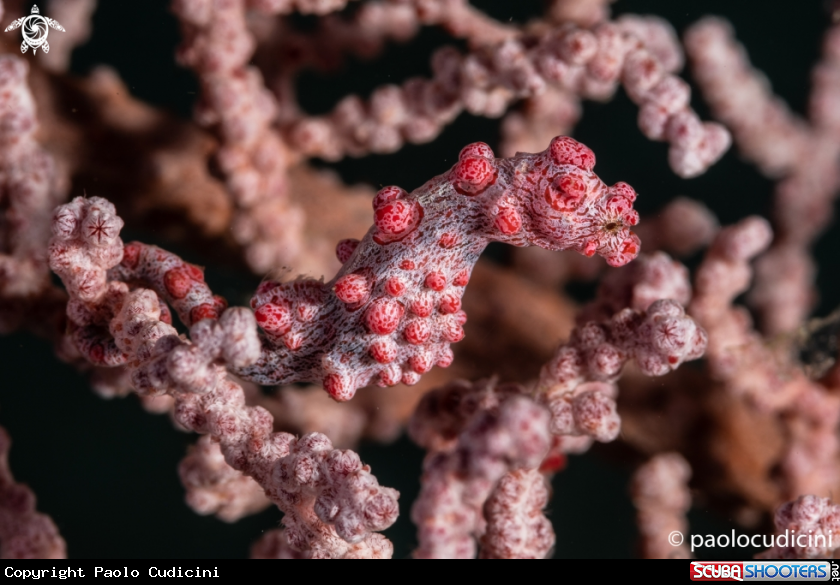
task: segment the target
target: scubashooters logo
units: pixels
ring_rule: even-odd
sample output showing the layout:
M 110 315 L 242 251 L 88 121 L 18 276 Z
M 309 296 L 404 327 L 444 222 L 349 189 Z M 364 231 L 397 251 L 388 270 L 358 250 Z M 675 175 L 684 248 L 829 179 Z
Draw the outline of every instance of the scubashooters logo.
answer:
M 756 560 L 748 561 L 693 561 L 690 566 L 690 580 L 695 581 L 794 581 L 798 582 L 838 580 L 837 561 L 814 560 L 810 561 L 783 561 L 779 562 Z
M 33 55 L 40 47 L 44 53 L 49 53 L 49 45 L 47 41 L 48 29 L 51 28 L 65 33 L 65 30 L 57 21 L 44 16 L 40 15 L 37 5 L 32 7 L 30 15 L 15 20 L 4 30 L 7 32 L 22 27 L 23 41 L 21 47 L 21 52 L 25 54 L 28 48 L 33 48 Z

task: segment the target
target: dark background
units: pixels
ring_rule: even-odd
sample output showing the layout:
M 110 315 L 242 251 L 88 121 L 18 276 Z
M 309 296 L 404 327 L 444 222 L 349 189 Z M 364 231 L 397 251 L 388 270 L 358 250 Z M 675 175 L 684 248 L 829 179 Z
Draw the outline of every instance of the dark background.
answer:
M 30 484 L 39 498 L 38 509 L 51 515 L 67 541 L 70 557 L 242 557 L 262 532 L 279 525 L 280 513 L 274 509 L 232 525 L 194 514 L 185 506 L 176 468 L 194 437 L 174 430 L 168 418 L 146 414 L 134 398 L 104 401 L 92 393 L 85 378 L 55 358 L 48 344 L 23 333 L 0 339 L 0 421 L 14 439 L 10 462 L 18 480 Z M 706 202 L 726 224 L 755 213 L 767 214 L 773 186 L 731 152 L 704 176 L 685 182 L 667 169 L 666 145 L 647 142 L 636 127 L 636 109 L 621 92 L 610 104 L 587 104 L 574 136 L 597 152 L 599 175 L 609 184 L 623 179 L 641 194 L 636 206 L 643 214 L 658 209 L 666 201 L 681 193 Z M 659 14 L 681 31 L 706 13 L 723 15 L 732 21 L 755 66 L 767 73 L 775 90 L 798 112 L 805 112 L 811 66 L 818 59 L 820 38 L 829 20 L 822 2 L 730 1 L 618 0 L 613 13 Z M 91 40 L 74 54 L 72 72 L 83 75 L 96 63 L 114 66 L 137 97 L 189 118 L 198 85 L 190 72 L 175 65 L 173 56 L 180 34 L 165 0 L 100 0 Z M 602 459 L 597 451 L 572 459 L 567 469 L 556 476 L 550 512 L 557 534 L 556 557 L 632 557 L 636 530 L 626 486 L 632 469 Z M 410 190 L 450 167 L 462 145 L 476 140 L 498 143 L 498 121 L 462 115 L 440 138 L 424 146 L 407 146 L 399 154 L 344 161 L 334 166 L 348 182 L 400 185 Z M 325 111 L 350 91 L 365 95 L 382 83 L 397 83 L 413 75 L 429 73 L 428 60 L 433 48 L 452 41 L 443 33 L 429 28 L 408 45 L 394 47 L 374 62 L 353 61 L 337 75 L 303 74 L 299 87 L 301 104 L 313 114 Z M 391 445 L 363 444 L 361 454 L 382 484 L 401 490 L 401 518 L 386 534 L 395 542 L 395 558 L 408 557 L 416 541 L 408 512 L 419 488 L 422 452 L 404 438 Z M 825 314 L 840 303 L 836 253 L 840 248 L 840 230 L 833 229 L 818 240 L 820 304 L 815 314 Z M 498 19 L 524 21 L 542 9 L 537 0 L 473 1 Z M 697 504 L 690 517 L 693 532 L 720 534 L 730 531 L 728 520 Z M 214 285 L 212 252 L 189 260 L 209 265 L 208 281 Z M 707 120 L 707 111 L 695 94 L 695 106 Z M 717 551 L 737 559 L 747 551 Z

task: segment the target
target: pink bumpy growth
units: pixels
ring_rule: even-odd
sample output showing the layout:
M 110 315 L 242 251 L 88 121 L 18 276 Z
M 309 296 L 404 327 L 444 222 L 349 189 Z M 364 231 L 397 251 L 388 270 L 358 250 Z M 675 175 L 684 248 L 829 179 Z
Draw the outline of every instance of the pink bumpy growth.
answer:
M 634 475 L 631 485 L 631 494 L 633 502 L 638 511 L 637 518 L 640 535 L 640 552 L 644 558 L 692 558 L 691 552 L 686 544 L 675 545 L 667 537 L 675 531 L 685 534 L 688 530 L 687 513 L 691 507 L 691 492 L 689 488 L 689 480 L 691 476 L 691 468 L 688 463 L 679 453 L 660 453 L 640 467 Z
M 537 470 L 526 470 L 520 469 L 508 473 L 499 481 L 484 507 L 484 512 L 487 522 L 487 529 L 482 539 L 481 558 L 510 559 L 544 559 L 554 546 L 555 537 L 552 525 L 543 513 L 543 508 L 548 504 L 549 496 L 545 477 Z
M 11 444 L 11 439 L 4 428 L 0 426 L 0 558 L 12 560 L 17 559 L 67 559 L 65 542 L 52 519 L 36 510 L 36 499 L 34 493 L 25 485 L 16 482 L 9 467 L 8 457 Z
M 77 197 L 71 203 L 57 207 L 53 215 L 52 227 L 53 237 L 49 246 L 49 267 L 62 279 L 71 297 L 86 303 L 97 302 L 107 291 L 107 270 L 118 264 L 123 256 L 123 244 L 118 235 L 124 224 L 111 202 L 99 197 L 85 198 Z
M 462 340 L 465 317 L 460 301 L 473 267 L 483 249 L 493 240 L 520 246 L 536 245 L 551 250 L 573 249 L 588 256 L 601 254 L 611 266 L 621 266 L 638 256 L 639 240 L 630 229 L 639 219 L 632 205 L 637 194 L 624 182 L 608 188 L 592 170 L 596 159 L 590 149 L 568 137 L 557 137 L 546 151 L 535 154 L 520 153 L 509 159 L 496 159 L 488 144 L 476 143 L 464 147 L 454 168 L 410 193 L 393 186 L 382 189 L 374 200 L 374 225 L 362 241 L 344 240 L 337 246 L 337 256 L 345 264 L 330 283 L 301 279 L 290 283 L 264 282 L 250 303 L 268 339 L 260 361 L 237 373 L 265 385 L 302 381 L 321 383 L 336 400 L 350 400 L 358 388 L 373 382 L 383 386 L 415 382 L 435 365 L 446 367 L 453 361 L 449 344 Z
M 785 534 L 795 534 L 797 538 L 789 538 L 784 546 L 780 546 L 781 538 L 777 539 L 776 546 L 758 555 L 757 558 L 770 559 L 810 559 L 831 558 L 838 546 L 836 537 L 840 531 L 840 506 L 833 504 L 829 498 L 822 498 L 812 495 L 803 495 L 795 500 L 781 505 L 776 511 L 774 520 L 777 536 Z

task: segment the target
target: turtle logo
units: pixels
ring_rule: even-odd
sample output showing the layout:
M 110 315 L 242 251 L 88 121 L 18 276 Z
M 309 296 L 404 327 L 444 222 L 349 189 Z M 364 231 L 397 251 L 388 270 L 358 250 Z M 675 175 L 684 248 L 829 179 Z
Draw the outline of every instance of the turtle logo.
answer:
M 23 41 L 20 52 L 25 53 L 30 46 L 35 54 L 40 47 L 44 53 L 49 53 L 49 45 L 47 41 L 48 31 L 48 27 L 65 33 L 65 30 L 57 21 L 44 16 L 40 15 L 37 5 L 32 7 L 30 16 L 19 18 L 12 22 L 5 30 L 5 32 L 22 27 Z

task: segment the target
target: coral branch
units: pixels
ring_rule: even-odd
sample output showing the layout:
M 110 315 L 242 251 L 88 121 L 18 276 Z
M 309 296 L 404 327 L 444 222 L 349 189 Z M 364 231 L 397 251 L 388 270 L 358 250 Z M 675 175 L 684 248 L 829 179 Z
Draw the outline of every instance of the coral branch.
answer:
M 708 18 L 694 25 L 687 33 L 686 44 L 697 80 L 716 117 L 732 129 L 736 143 L 743 154 L 769 176 L 780 179 L 776 187 L 774 217 L 777 235 L 772 249 L 759 260 L 756 269 L 756 285 L 749 298 L 762 314 L 764 330 L 772 334 L 791 331 L 804 320 L 815 299 L 813 289 L 815 270 L 808 253 L 809 247 L 831 218 L 831 204 L 840 189 L 840 174 L 837 170 L 837 162 L 840 157 L 840 134 L 834 110 L 840 101 L 840 48 L 840 27 L 834 25 L 826 34 L 823 45 L 823 59 L 814 70 L 814 86 L 810 102 L 810 120 L 806 121 L 792 114 L 784 102 L 770 92 L 769 83 L 761 73 L 751 69 L 744 48 L 735 42 L 731 28 L 724 20 Z
M 107 327 L 111 337 L 108 344 L 127 366 L 135 389 L 142 395 L 168 394 L 175 399 L 174 418 L 186 429 L 214 437 L 231 469 L 251 477 L 262 487 L 269 499 L 283 510 L 293 546 L 311 556 L 341 557 L 349 552 L 357 556 L 391 556 L 390 542 L 370 531 L 384 529 L 396 521 L 398 492 L 380 486 L 354 453 L 334 450 L 325 435 L 310 434 L 298 439 L 286 433 L 272 433 L 272 416 L 263 408 L 246 406 L 242 388 L 226 379 L 226 368 L 242 368 L 256 361 L 260 349 L 253 313 L 242 308 L 197 315 L 195 309 L 204 307 L 208 292 L 199 271 L 170 254 L 153 248 L 127 247 L 125 255 L 118 233 L 122 223 L 111 204 L 100 198 L 78 199 L 58 208 L 54 216 L 50 261 L 72 295 L 67 313 L 77 327 Z M 161 299 L 170 300 L 190 326 L 190 341 L 178 335 L 162 311 Z M 123 260 L 125 270 L 113 270 L 109 276 L 143 277 L 160 291 L 141 288 L 130 290 L 127 283 L 106 279 L 106 270 Z M 82 348 L 93 361 L 109 353 L 100 345 L 88 345 Z M 238 480 L 224 469 L 226 483 Z M 206 482 L 206 469 L 200 472 L 198 483 Z M 221 512 L 232 516 L 240 511 L 229 509 Z
M 421 493 L 412 508 L 412 519 L 418 527 L 419 548 L 413 553 L 416 558 L 473 558 L 476 553 L 476 538 L 485 533 L 485 520 L 482 509 L 497 482 L 509 471 L 519 469 L 536 469 L 547 453 L 552 440 L 548 432 L 549 415 L 545 408 L 523 395 L 520 387 L 513 385 L 497 387 L 494 381 L 484 381 L 473 384 L 458 382 L 426 394 L 411 424 L 411 437 L 424 447 L 441 450 L 431 452 L 425 461 Z M 531 543 L 533 553 L 553 547 L 553 535 L 541 524 L 540 541 Z M 499 540 L 497 523 L 489 545 L 489 551 L 502 550 L 506 545 Z M 502 514 L 499 503 L 490 507 L 494 515 Z M 443 415 L 442 420 L 436 420 L 436 415 Z
M 375 91 L 366 105 L 356 95 L 345 98 L 328 117 L 302 119 L 288 129 L 288 141 L 297 145 L 307 155 L 336 160 L 347 154 L 359 156 L 367 152 L 394 152 L 405 142 L 426 142 L 432 139 L 464 109 L 475 115 L 499 117 L 513 100 L 540 95 L 550 83 L 572 93 L 592 99 L 607 99 L 621 82 L 628 94 L 640 106 L 639 127 L 649 139 L 667 141 L 671 146 L 669 158 L 672 169 L 683 178 L 700 175 L 727 150 L 730 140 L 729 133 L 718 124 L 701 122 L 689 105 L 690 91 L 688 85 L 672 73 L 681 65 L 681 56 L 673 31 L 662 21 L 655 19 L 626 18 L 615 23 L 603 23 L 591 31 L 568 26 L 552 30 L 536 38 L 510 39 L 463 57 L 453 49 L 441 49 L 432 60 L 433 80 L 411 79 L 401 87 L 385 86 Z
M 0 57 L 0 208 L 2 212 L 0 219 L 0 299 L 18 299 L 37 294 L 49 286 L 49 272 L 42 252 L 49 238 L 49 218 L 53 208 L 59 201 L 63 190 L 62 179 L 54 160 L 35 140 L 38 125 L 34 101 L 27 82 L 29 66 L 24 59 L 5 55 Z
M 89 39 L 91 32 L 91 18 L 97 7 L 97 0 L 52 0 L 48 2 L 47 11 L 50 16 L 62 24 L 64 28 L 63 34 L 50 37 L 50 51 L 39 53 L 39 57 L 47 69 L 54 71 L 66 71 L 70 64 L 72 52 L 77 46 L 82 45 Z
M 396 3 L 405 3 L 412 7 L 421 23 L 425 25 L 437 25 L 443 27 L 456 38 L 467 38 L 473 46 L 477 46 L 502 42 L 517 35 L 517 28 L 505 25 L 487 16 L 472 6 L 468 0 L 390 0 Z
M 778 466 L 781 472 L 782 492 L 786 497 L 794 497 L 807 491 L 819 494 L 830 494 L 840 478 L 840 469 L 836 462 L 840 446 L 835 430 L 840 418 L 840 399 L 824 387 L 809 380 L 788 350 L 766 342 L 752 329 L 750 316 L 744 308 L 730 305 L 734 299 L 747 289 L 752 275 L 749 262 L 769 244 L 771 237 L 769 225 L 762 218 L 750 217 L 720 232 L 698 270 L 695 281 L 695 296 L 688 311 L 708 332 L 710 341 L 707 353 L 707 362 L 712 377 L 723 385 L 726 392 L 735 397 L 744 398 L 760 410 L 785 414 L 788 442 Z
M 688 29 L 685 39 L 685 46 L 692 63 L 692 72 L 716 118 L 722 121 L 732 131 L 735 142 L 742 154 L 771 176 L 785 173 L 794 165 L 811 140 L 806 122 L 792 113 L 783 101 L 771 93 L 768 80 L 759 72 L 752 69 L 743 47 L 735 42 L 732 29 L 726 21 L 716 18 L 705 18 Z
M 227 185 L 239 210 L 234 226 L 234 235 L 240 244 L 247 246 L 246 258 L 255 271 L 265 272 L 292 259 L 301 252 L 300 245 L 303 218 L 300 210 L 291 206 L 288 201 L 286 171 L 290 158 L 287 147 L 270 126 L 277 107 L 275 100 L 265 88 L 259 71 L 246 65 L 253 52 L 255 41 L 245 25 L 245 0 L 214 2 L 210 0 L 174 0 L 172 7 L 182 24 L 184 42 L 179 51 L 179 61 L 197 71 L 202 83 L 203 93 L 197 116 L 202 125 L 217 125 L 223 141 L 216 158 L 227 179 Z M 264 0 L 252 2 L 257 8 L 274 12 L 287 11 L 297 7 L 320 13 L 343 6 L 344 1 L 326 2 Z
M 775 524 L 778 542 L 780 535 L 790 536 L 784 540 L 790 544 L 780 546 L 778 543 L 772 548 L 756 557 L 765 559 L 802 559 L 831 558 L 840 543 L 836 545 L 832 544 L 836 535 L 840 532 L 840 506 L 835 505 L 827 498 L 821 498 L 811 495 L 802 495 L 794 501 L 785 503 L 778 508 L 775 515 Z
M 517 470 L 508 473 L 500 480 L 485 504 L 485 516 L 487 520 L 487 528 L 483 537 L 480 558 L 513 559 L 544 559 L 554 546 L 554 532 L 550 523 L 542 512 L 548 501 L 548 491 L 545 477 L 537 470 Z
M 225 461 L 218 443 L 212 441 L 210 436 L 204 435 L 179 464 L 179 473 L 182 483 L 186 489 L 186 503 L 199 515 L 213 514 L 223 521 L 234 522 L 245 516 L 258 512 L 270 505 L 262 487 L 251 478 L 231 468 Z
M 656 456 L 639 468 L 634 475 L 631 488 L 632 499 L 638 513 L 637 520 L 641 537 L 640 547 L 642 557 L 651 559 L 662 558 L 691 558 L 691 554 L 686 543 L 674 544 L 669 537 L 676 531 L 682 534 L 688 534 L 688 524 L 685 516 L 691 506 L 691 495 L 687 485 L 691 474 L 691 469 L 683 457 L 675 452 Z
M 35 496 L 27 486 L 15 482 L 8 465 L 8 458 L 11 441 L 7 431 L 0 426 L 0 559 L 66 559 L 66 545 L 53 521 L 47 516 L 35 510 Z
M 559 23 L 573 22 L 583 27 L 590 27 L 598 23 L 608 19 L 610 12 L 609 5 L 616 0 L 551 0 L 547 12 L 547 16 L 552 20 Z
M 334 449 L 326 436 L 313 432 L 292 443 L 288 456 L 281 459 L 274 469 L 272 494 L 279 499 L 286 514 L 283 520 L 286 536 L 293 549 L 308 552 L 313 558 L 334 556 L 335 550 L 350 549 L 346 543 L 361 543 L 372 558 L 390 558 L 394 549 L 388 540 L 372 532 L 383 530 L 393 524 L 398 514 L 397 500 L 398 494 L 394 489 L 380 487 L 354 451 Z M 333 525 L 338 539 L 325 530 L 322 522 Z
M 646 376 L 662 376 L 686 361 L 701 357 L 705 350 L 708 338 L 706 332 L 685 313 L 681 306 L 673 300 L 656 300 L 644 312 L 626 308 L 605 322 L 591 321 L 575 329 L 568 343 L 560 347 L 553 358 L 542 369 L 537 388 L 539 398 L 551 410 L 551 429 L 554 434 L 575 437 L 579 440 L 568 442 L 568 450 L 576 452 L 587 448 L 591 439 L 606 442 L 614 440 L 620 429 L 620 421 L 614 400 L 617 390 L 614 384 L 626 362 L 633 359 Z
M 641 240 L 645 242 L 645 250 L 662 250 L 679 257 L 687 256 L 709 245 L 719 229 L 719 223 L 715 215 L 702 202 L 683 197 L 678 197 L 670 202 L 653 217 L 644 217 L 636 231 Z

